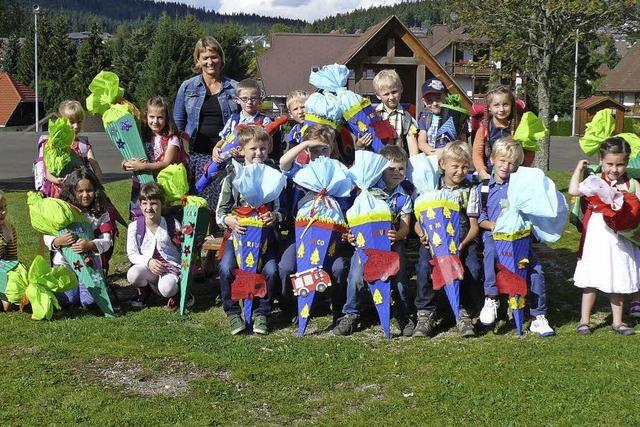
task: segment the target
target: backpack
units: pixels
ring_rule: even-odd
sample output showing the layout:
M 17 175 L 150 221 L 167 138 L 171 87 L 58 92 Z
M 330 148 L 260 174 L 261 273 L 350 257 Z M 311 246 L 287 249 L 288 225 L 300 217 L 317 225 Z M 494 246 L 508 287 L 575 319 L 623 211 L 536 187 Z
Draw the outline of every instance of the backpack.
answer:
M 167 232 L 171 239 L 174 244 L 179 248 L 182 243 L 181 234 L 176 228 L 175 219 L 169 216 L 168 215 L 165 219 L 167 226 Z M 138 250 L 139 254 L 142 254 L 141 250 L 141 246 L 145 236 L 146 230 L 145 219 L 143 215 L 141 215 L 135 218 L 136 224 L 136 243 Z

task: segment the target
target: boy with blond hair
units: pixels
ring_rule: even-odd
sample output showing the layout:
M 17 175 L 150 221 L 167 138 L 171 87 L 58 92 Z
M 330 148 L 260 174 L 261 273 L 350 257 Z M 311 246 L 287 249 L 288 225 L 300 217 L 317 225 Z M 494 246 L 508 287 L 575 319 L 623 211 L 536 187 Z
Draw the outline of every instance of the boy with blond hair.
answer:
M 462 238 L 458 248 L 458 252 L 465 267 L 465 274 L 461 285 L 460 314 L 460 319 L 457 325 L 460 335 L 464 337 L 470 337 L 475 335 L 471 319 L 479 305 L 480 287 L 482 270 L 479 255 L 479 245 L 477 239 L 479 233 L 478 220 L 480 213 L 480 197 L 479 188 L 470 181 L 467 175 L 472 163 L 471 153 L 468 144 L 462 141 L 453 141 L 443 148 L 439 163 L 440 168 L 443 172 L 439 182 L 438 189 L 444 193 L 448 199 L 455 200 L 459 206 L 460 220 L 458 226 Z M 417 268 L 417 284 L 415 305 L 417 309 L 417 322 L 413 336 L 425 337 L 431 335 L 435 325 L 436 313 L 435 294 L 430 276 L 432 255 L 428 247 L 429 243 L 425 231 L 416 222 L 416 232 L 423 244 L 419 250 L 419 260 Z
M 492 325 L 496 321 L 499 304 L 498 293 L 496 282 L 496 264 L 497 258 L 495 242 L 492 233 L 497 219 L 503 209 L 502 202 L 507 199 L 510 175 L 516 171 L 523 161 L 524 153 L 521 145 L 509 137 L 495 141 L 490 157 L 493 167 L 492 175 L 486 187 L 482 191 L 482 204 L 481 213 L 478 219 L 479 226 L 482 230 L 482 238 L 484 245 L 484 284 L 485 302 L 480 314 L 480 322 L 485 325 Z M 532 298 L 530 312 L 533 319 L 529 330 L 543 336 L 550 336 L 556 334 L 550 326 L 546 318 L 546 290 L 542 268 L 531 247 L 529 253 L 529 267 L 528 284 Z
M 380 102 L 376 109 L 377 114 L 384 120 L 388 120 L 391 125 L 396 131 L 395 145 L 402 147 L 410 155 L 418 154 L 417 136 L 418 132 L 418 127 L 415 120 L 408 111 L 404 110 L 400 102 L 403 90 L 403 86 L 400 77 L 396 71 L 391 69 L 383 69 L 373 78 L 373 85 L 376 96 Z M 357 141 L 357 144 L 363 141 Z
M 309 94 L 301 90 L 294 90 L 288 93 L 286 100 L 286 105 L 290 119 L 296 122 L 285 138 L 286 148 L 287 150 L 296 145 L 302 142 L 302 136 L 301 129 L 304 124 L 305 112 L 305 102 Z

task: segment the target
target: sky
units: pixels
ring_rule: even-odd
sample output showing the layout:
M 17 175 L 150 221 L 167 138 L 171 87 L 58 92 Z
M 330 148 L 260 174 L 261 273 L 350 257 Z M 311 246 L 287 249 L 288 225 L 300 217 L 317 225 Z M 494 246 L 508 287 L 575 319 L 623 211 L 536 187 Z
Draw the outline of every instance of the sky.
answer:
M 265 16 L 279 16 L 287 18 L 296 18 L 311 21 L 339 13 L 347 12 L 359 8 L 368 8 L 372 6 L 394 5 L 402 2 L 402 0 L 171 0 L 227 14 L 238 13 L 254 13 Z

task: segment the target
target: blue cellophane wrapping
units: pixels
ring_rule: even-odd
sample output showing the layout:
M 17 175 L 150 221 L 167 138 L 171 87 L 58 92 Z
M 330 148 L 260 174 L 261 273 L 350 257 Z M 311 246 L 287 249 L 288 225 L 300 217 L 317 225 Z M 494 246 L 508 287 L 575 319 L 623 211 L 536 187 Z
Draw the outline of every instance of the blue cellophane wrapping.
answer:
M 343 113 L 338 103 L 338 98 L 334 95 L 328 92 L 322 93 L 317 92 L 310 95 L 305 102 L 305 125 L 317 124 L 325 124 L 330 126 L 335 129 L 337 125 L 341 120 Z
M 441 175 L 439 169 L 437 156 L 427 156 L 423 153 L 409 157 L 408 176 L 410 181 L 412 182 L 419 194 L 429 191 L 431 191 L 438 187 L 439 180 Z
M 560 237 L 566 224 L 568 211 L 568 206 L 564 197 L 556 188 L 552 180 L 545 176 L 541 170 L 536 168 L 519 167 L 517 171 L 510 176 L 507 200 L 503 202 L 503 210 L 497 220 L 493 233 L 509 235 L 520 234 L 527 228 L 532 228 L 537 238 L 543 242 L 550 243 L 557 241 Z
M 284 188 L 286 184 L 286 177 L 279 171 L 264 164 L 253 164 L 244 166 L 237 162 L 233 161 L 235 176 L 232 182 L 233 187 L 239 192 L 242 197 L 251 207 L 258 208 L 264 204 L 272 202 L 277 199 Z
M 349 70 L 345 65 L 337 64 L 324 65 L 320 70 L 311 73 L 309 79 L 309 83 L 318 88 L 326 91 L 335 92 L 340 88 L 346 86 L 348 81 Z

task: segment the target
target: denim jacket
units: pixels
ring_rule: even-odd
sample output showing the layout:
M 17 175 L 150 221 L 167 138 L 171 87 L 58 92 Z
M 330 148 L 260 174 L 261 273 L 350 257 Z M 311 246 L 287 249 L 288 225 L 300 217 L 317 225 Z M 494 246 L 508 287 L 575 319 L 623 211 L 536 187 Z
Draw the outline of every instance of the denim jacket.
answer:
M 190 136 L 192 141 L 194 141 L 199 128 L 200 111 L 204 102 L 206 90 L 202 75 L 197 75 L 183 82 L 180 87 L 176 96 L 174 107 L 174 120 L 178 130 L 186 132 Z M 224 124 L 228 120 L 232 113 L 239 111 L 239 107 L 235 101 L 237 81 L 223 77 L 221 90 L 217 96 L 221 107 Z

